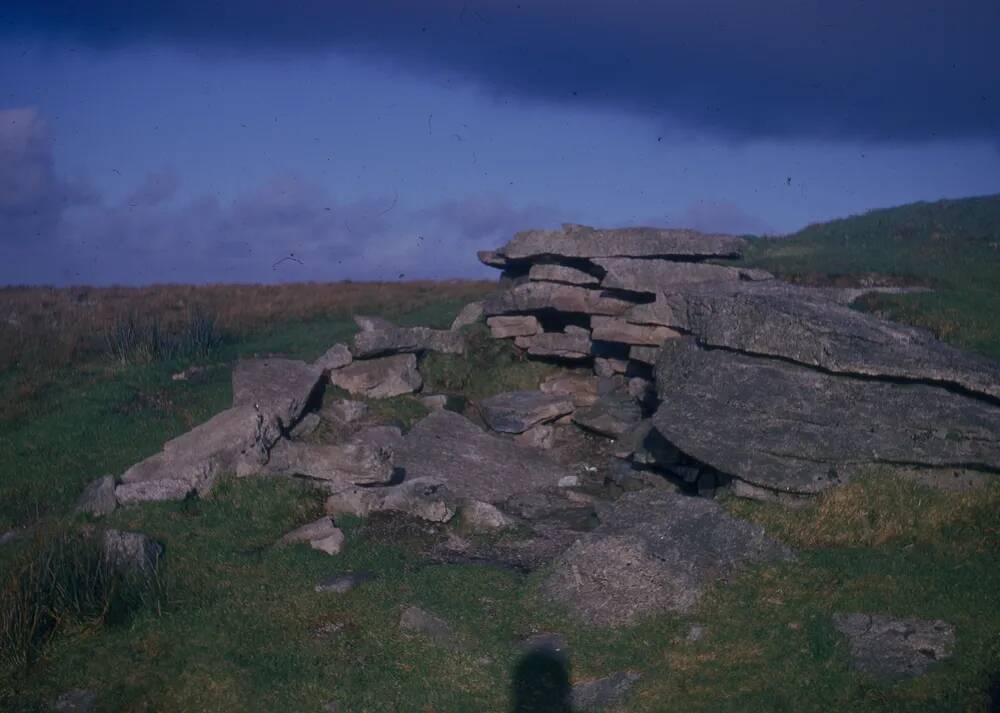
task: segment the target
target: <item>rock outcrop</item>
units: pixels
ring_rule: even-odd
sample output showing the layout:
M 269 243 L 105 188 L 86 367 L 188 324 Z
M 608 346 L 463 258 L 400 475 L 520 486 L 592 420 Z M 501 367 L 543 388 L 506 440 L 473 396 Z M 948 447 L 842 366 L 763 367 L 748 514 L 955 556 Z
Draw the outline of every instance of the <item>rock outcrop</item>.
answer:
M 853 664 L 856 669 L 877 678 L 890 680 L 916 677 L 924 673 L 937 663 L 951 655 L 955 644 L 955 629 L 948 623 L 938 620 L 932 621 L 909 618 L 898 618 L 875 614 L 853 613 L 834 615 L 834 625 L 848 640 Z
M 844 481 L 873 464 L 976 468 L 1000 472 L 1000 409 L 990 403 L 932 385 L 854 378 L 832 374 L 787 361 L 700 347 L 692 338 L 669 341 L 662 349 L 656 369 L 657 392 L 662 403 L 652 422 L 659 433 L 681 452 L 720 471 L 764 488 L 793 493 L 813 493 Z

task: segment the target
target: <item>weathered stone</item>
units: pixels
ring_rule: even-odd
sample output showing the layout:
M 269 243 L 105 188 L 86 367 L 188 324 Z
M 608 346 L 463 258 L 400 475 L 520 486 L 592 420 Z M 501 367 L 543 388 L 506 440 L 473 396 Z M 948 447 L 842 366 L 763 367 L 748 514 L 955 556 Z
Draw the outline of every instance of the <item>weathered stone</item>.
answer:
M 314 589 L 318 593 L 330 593 L 343 594 L 353 590 L 365 583 L 377 579 L 378 575 L 370 571 L 358 571 L 356 572 L 339 573 L 326 577 L 317 584 Z
M 281 436 L 276 419 L 249 405 L 226 410 L 188 432 L 166 443 L 161 452 L 129 468 L 122 476 L 115 492 L 120 504 L 126 504 L 147 500 L 181 499 L 193 492 L 203 495 L 210 491 L 219 476 L 224 473 L 249 472 L 267 462 L 269 451 Z
M 484 313 L 482 301 L 475 301 L 467 304 L 454 319 L 450 327 L 451 330 L 455 331 L 479 322 L 482 318 Z
M 484 311 L 489 316 L 548 310 L 570 313 L 617 316 L 623 314 L 635 305 L 634 301 L 627 300 L 601 290 L 590 289 L 578 286 L 544 282 L 528 282 L 491 295 L 484 302 Z
M 354 443 L 387 449 L 394 453 L 402 446 L 403 440 L 402 432 L 399 427 L 390 425 L 378 425 L 365 428 L 359 431 L 353 436 L 352 441 Z
M 667 327 L 631 324 L 623 319 L 617 318 L 594 316 L 591 321 L 592 329 L 592 338 L 596 340 L 657 347 L 668 339 L 678 337 L 680 333 Z
M 388 482 L 392 478 L 393 466 L 393 452 L 391 448 L 360 443 L 326 444 L 316 444 L 281 441 L 272 448 L 268 463 L 261 468 L 261 472 L 274 475 L 297 475 L 345 484 L 371 484 Z
M 496 251 L 478 251 L 477 254 L 478 259 L 485 265 L 501 269 L 505 268 L 510 262 L 507 258 Z
M 626 434 L 632 427 L 642 419 L 642 412 L 640 407 L 627 391 L 619 388 L 609 393 L 601 396 L 595 404 L 589 407 L 578 409 L 573 416 L 574 423 L 592 432 L 612 438 L 619 438 Z
M 505 315 L 488 317 L 487 323 L 494 338 L 505 338 L 534 335 L 540 331 L 540 326 L 536 317 L 529 315 Z
M 831 301 L 822 290 L 813 290 L 775 281 L 757 283 L 744 282 L 694 286 L 686 289 L 660 293 L 655 302 L 633 308 L 625 318 L 630 322 L 665 325 L 693 333 L 700 343 L 760 355 L 777 357 L 839 373 L 939 383 L 1000 400 L 1000 362 L 965 352 L 937 340 L 927 331 L 889 322 Z
M 104 557 L 111 566 L 119 570 L 150 576 L 154 574 L 158 568 L 164 552 L 162 545 L 143 533 L 109 529 L 104 531 L 102 543 Z
M 529 280 L 563 283 L 584 286 L 596 286 L 602 282 L 599 278 L 583 270 L 566 265 L 554 264 L 535 264 L 530 267 Z
M 440 410 L 444 409 L 447 404 L 448 397 L 444 394 L 435 394 L 431 395 L 423 396 L 420 399 L 421 404 L 430 411 Z
M 547 450 L 553 447 L 555 431 L 552 425 L 546 423 L 536 425 L 521 433 L 515 437 L 515 441 L 521 445 L 529 447 Z
M 341 368 L 350 364 L 353 360 L 353 356 L 348 346 L 342 343 L 338 343 L 333 346 L 318 359 L 314 363 L 314 365 L 327 372 Z
M 529 355 L 535 356 L 574 360 L 590 359 L 592 343 L 586 331 L 574 331 L 560 332 L 543 332 L 530 337 L 518 337 L 515 341 L 516 345 L 528 351 Z
M 455 636 L 449 624 L 443 619 L 416 606 L 409 606 L 402 613 L 399 623 L 399 628 L 405 632 L 423 635 L 439 643 L 452 643 Z
M 627 371 L 628 364 L 627 360 L 614 358 L 596 357 L 594 361 L 594 367 L 595 375 L 599 377 L 610 377 L 619 374 L 623 374 Z
M 581 620 L 601 626 L 616 626 L 630 623 L 639 617 L 666 611 L 686 612 L 693 607 L 706 587 L 717 580 L 727 580 L 749 564 L 791 558 L 789 550 L 766 536 L 761 526 L 731 517 L 716 501 L 672 493 L 665 490 L 625 493 L 618 501 L 596 504 L 600 524 L 594 531 L 585 534 L 557 560 L 554 571 L 542 585 L 542 592 L 567 606 Z
M 71 689 L 61 694 L 53 703 L 52 707 L 53 713 L 88 713 L 92 710 L 96 703 L 97 697 L 94 691 L 83 689 Z
M 349 486 L 335 491 L 326 499 L 324 509 L 327 514 L 335 516 L 342 515 L 352 515 L 358 517 L 364 517 L 379 510 L 385 496 L 379 489 L 354 486 Z
M 633 259 L 628 258 L 600 258 L 593 261 L 607 272 L 601 281 L 601 287 L 648 293 L 655 293 L 674 287 L 703 282 L 715 282 L 749 280 L 764 280 L 773 279 L 773 275 L 761 270 L 716 265 L 704 263 L 678 262 L 666 260 Z
M 118 502 L 115 492 L 115 477 L 108 475 L 93 481 L 87 486 L 77 502 L 75 510 L 80 513 L 85 513 L 100 517 L 111 513 L 117 508 Z
M 542 382 L 539 387 L 542 392 L 548 394 L 568 396 L 572 398 L 574 405 L 578 407 L 592 405 L 598 399 L 597 388 L 597 378 L 591 374 L 579 373 L 561 373 L 549 377 Z
M 354 315 L 353 318 L 358 327 L 362 331 L 374 331 L 391 329 L 395 327 L 392 323 L 385 319 L 380 317 L 372 316 Z
M 854 667 L 863 672 L 882 679 L 897 679 L 914 677 L 924 673 L 938 662 L 952 655 L 955 642 L 954 628 L 949 624 L 939 620 L 903 619 L 875 614 L 834 614 L 834 626 L 848 638 Z
M 331 373 L 331 382 L 353 394 L 371 398 L 385 398 L 414 392 L 422 387 L 422 379 L 417 368 L 416 356 L 412 354 L 399 354 L 393 356 L 355 361 L 346 367 Z
M 447 410 L 432 413 L 417 423 L 404 438 L 404 444 L 396 453 L 396 465 L 404 468 L 408 479 L 422 476 L 438 478 L 460 499 L 471 499 L 494 503 L 502 502 L 516 493 L 555 485 L 558 479 L 569 472 L 545 456 L 541 451 L 523 447 L 510 440 L 486 433 L 465 417 Z
M 601 711 L 621 703 L 629 693 L 632 687 L 642 676 L 636 672 L 619 672 L 609 676 L 589 681 L 579 682 L 573 685 L 571 695 L 571 702 L 574 710 L 586 713 Z
M 238 361 L 232 371 L 233 407 L 251 407 L 276 418 L 283 429 L 289 429 L 297 422 L 322 378 L 323 372 L 322 368 L 299 361 L 284 359 L 255 359 Z
M 570 397 L 558 394 L 548 394 L 537 390 L 508 392 L 496 395 L 480 402 L 479 409 L 484 422 L 494 431 L 517 434 L 525 432 L 534 425 L 554 420 L 574 411 L 574 404 Z
M 322 419 L 318 413 L 311 412 L 304 414 L 297 424 L 289 431 L 289 438 L 293 440 L 300 440 L 306 438 L 314 432 L 319 426 Z
M 344 535 L 330 517 L 324 517 L 302 526 L 284 535 L 279 541 L 278 545 L 286 545 L 298 543 L 308 543 L 311 548 L 333 555 L 341 553 L 344 542 Z
M 734 236 L 705 234 L 685 229 L 662 229 L 643 227 L 612 229 L 596 229 L 583 225 L 564 224 L 560 230 L 530 230 L 517 233 L 511 241 L 496 252 L 508 260 L 534 258 L 544 256 L 583 258 L 614 257 L 738 257 L 746 241 Z
M 481 501 L 471 500 L 463 504 L 460 510 L 463 525 L 475 530 L 486 531 L 492 531 L 506 528 L 512 526 L 513 521 L 492 504 Z
M 578 487 L 582 484 L 578 475 L 569 475 L 561 478 L 557 484 L 559 488 L 569 488 Z
M 364 402 L 342 399 L 338 399 L 323 407 L 323 413 L 337 421 L 344 424 L 351 424 L 364 418 L 368 415 L 370 410 L 368 405 Z
M 791 493 L 812 493 L 844 481 L 877 463 L 972 468 L 995 472 L 1000 470 L 1000 407 L 935 386 L 885 382 L 834 375 L 789 362 L 745 355 L 723 350 L 702 350 L 690 339 L 668 341 L 662 349 L 656 372 L 657 389 L 662 405 L 654 417 L 655 428 L 684 454 L 717 470 L 759 486 Z
M 629 351 L 629 358 L 634 361 L 649 365 L 655 365 L 659 352 L 659 346 L 632 346 Z
M 447 330 L 437 330 L 426 327 L 391 327 L 358 331 L 353 340 L 351 350 L 355 359 L 368 359 L 375 357 L 403 353 L 419 353 L 430 351 L 451 354 L 462 354 L 465 350 L 465 343 L 463 335 L 455 331 Z
M 457 511 L 454 505 L 457 499 L 442 479 L 431 477 L 409 477 L 402 484 L 384 489 L 384 497 L 376 509 L 402 512 L 432 522 L 449 522 Z

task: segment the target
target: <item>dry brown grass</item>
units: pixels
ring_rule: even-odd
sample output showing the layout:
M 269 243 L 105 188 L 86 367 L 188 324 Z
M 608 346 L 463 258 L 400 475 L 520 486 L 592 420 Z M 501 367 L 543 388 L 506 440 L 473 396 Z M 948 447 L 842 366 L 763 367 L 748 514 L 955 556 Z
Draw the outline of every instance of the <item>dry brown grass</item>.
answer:
M 781 506 L 734 501 L 731 506 L 737 513 L 763 524 L 768 531 L 794 546 L 809 548 L 832 547 L 876 547 L 894 540 L 932 541 L 946 526 L 974 522 L 981 511 L 1000 511 L 1000 486 L 993 484 L 974 489 L 952 492 L 932 489 L 904 476 L 883 470 L 858 479 L 851 483 L 825 491 L 803 507 L 794 509 Z
M 117 323 L 130 317 L 140 322 L 154 321 L 168 332 L 187 322 L 196 311 L 211 315 L 223 331 L 239 335 L 283 321 L 308 320 L 360 312 L 397 311 L 418 308 L 430 302 L 442 300 L 475 299 L 491 289 L 491 282 L 453 280 L 382 283 L 302 283 L 271 285 L 159 285 L 147 287 L 74 288 L 24 287 L 0 288 L 0 371 L 19 365 L 62 366 L 103 350 L 105 333 Z

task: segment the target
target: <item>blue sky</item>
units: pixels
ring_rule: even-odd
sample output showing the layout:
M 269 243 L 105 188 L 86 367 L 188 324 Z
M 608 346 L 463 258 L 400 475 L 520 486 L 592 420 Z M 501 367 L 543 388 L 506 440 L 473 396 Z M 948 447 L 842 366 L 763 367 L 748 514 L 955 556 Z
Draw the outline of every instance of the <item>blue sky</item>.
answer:
M 263 2 L 226 3 L 195 17 L 186 3 L 95 3 L 79 14 L 70 3 L 51 2 L 47 14 L 15 1 L 0 34 L 0 282 L 49 284 L 388 279 L 484 275 L 474 251 L 497 246 L 517 230 L 569 221 L 600 225 L 649 224 L 731 232 L 786 233 L 808 223 L 904 202 L 1000 192 L 1000 130 L 996 97 L 1000 67 L 981 24 L 1000 15 L 993 3 L 959 3 L 953 12 L 920 3 L 846 16 L 821 4 L 799 3 L 790 14 L 780 1 L 757 15 L 743 16 L 740 5 L 717 2 L 699 12 L 679 3 L 581 3 L 569 19 L 550 1 L 515 11 L 510 4 L 439 1 L 416 5 L 377 1 L 365 5 L 305 3 L 294 12 Z

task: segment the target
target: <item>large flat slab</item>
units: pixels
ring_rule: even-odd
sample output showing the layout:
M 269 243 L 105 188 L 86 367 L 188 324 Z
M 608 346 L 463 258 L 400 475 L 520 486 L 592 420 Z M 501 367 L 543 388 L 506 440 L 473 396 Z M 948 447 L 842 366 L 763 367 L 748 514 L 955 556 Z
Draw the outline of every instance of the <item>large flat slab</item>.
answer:
M 510 260 L 522 260 L 544 256 L 553 256 L 573 258 L 622 257 L 683 257 L 688 258 L 739 257 L 746 240 L 734 236 L 702 233 L 686 229 L 665 229 L 645 227 L 635 227 L 612 229 L 597 229 L 582 225 L 564 224 L 560 230 L 530 230 L 517 233 L 513 239 L 495 253 Z
M 704 263 L 680 262 L 667 260 L 624 258 L 598 258 L 593 261 L 607 272 L 600 283 L 602 287 L 641 292 L 655 293 L 667 288 L 704 282 L 736 281 L 745 280 L 766 280 L 773 279 L 773 275 L 761 270 Z
M 932 385 L 876 381 L 831 374 L 785 361 L 699 347 L 692 339 L 674 339 L 663 344 L 656 368 L 657 391 L 662 403 L 652 420 L 658 432 L 685 454 L 720 471 L 765 488 L 792 493 L 813 493 L 847 480 L 873 463 L 938 467 L 966 467 L 1000 472 L 1000 407 Z
M 632 308 L 624 318 L 631 323 L 663 325 L 692 333 L 702 344 L 754 354 L 778 357 L 839 373 L 941 383 L 995 399 L 1000 399 L 1000 362 L 969 353 L 935 339 L 929 332 L 878 318 L 833 301 L 826 290 L 813 290 L 775 281 L 763 283 L 717 283 L 661 292 L 654 302 Z
M 403 444 L 396 450 L 395 465 L 405 469 L 407 479 L 425 477 L 443 481 L 451 492 L 458 497 L 494 503 L 501 502 L 515 494 L 556 486 L 560 478 L 572 474 L 537 450 L 517 444 L 513 440 L 492 435 L 484 431 L 465 417 L 450 411 L 439 411 L 429 415 L 417 423 L 403 439 Z
M 581 286 L 542 282 L 528 282 L 491 295 L 484 301 L 484 311 L 489 316 L 548 310 L 571 313 L 586 314 L 609 315 L 613 316 L 623 314 L 637 303 L 598 289 L 589 289 Z

